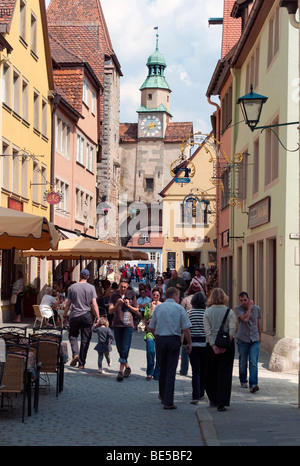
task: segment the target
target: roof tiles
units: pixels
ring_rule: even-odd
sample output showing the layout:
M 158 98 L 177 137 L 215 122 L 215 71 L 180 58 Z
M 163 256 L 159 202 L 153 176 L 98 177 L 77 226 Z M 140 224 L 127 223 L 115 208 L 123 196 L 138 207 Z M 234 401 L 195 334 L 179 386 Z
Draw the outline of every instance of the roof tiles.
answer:
M 188 138 L 193 132 L 193 122 L 174 122 L 167 125 L 164 141 L 171 143 L 181 143 L 183 139 Z M 138 123 L 120 123 L 119 129 L 121 142 L 136 142 L 138 138 Z

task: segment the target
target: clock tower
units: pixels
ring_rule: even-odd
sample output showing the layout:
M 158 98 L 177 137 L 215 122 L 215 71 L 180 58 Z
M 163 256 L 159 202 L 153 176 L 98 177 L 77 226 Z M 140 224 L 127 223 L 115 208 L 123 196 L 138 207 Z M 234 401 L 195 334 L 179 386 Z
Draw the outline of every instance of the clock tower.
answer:
M 148 75 L 140 89 L 141 93 L 141 105 L 137 112 L 139 116 L 138 119 L 138 137 L 140 138 L 151 139 L 164 138 L 167 126 L 172 116 L 169 111 L 170 96 L 171 90 L 164 76 L 165 69 L 167 65 L 165 59 L 158 49 L 158 40 L 159 36 L 157 32 L 156 37 L 156 48 L 154 53 L 150 55 L 147 61 Z
M 171 89 L 165 78 L 165 70 L 167 66 L 164 56 L 160 53 L 158 43 L 159 37 L 156 33 L 156 45 L 154 53 L 147 59 L 147 77 L 140 88 L 141 96 L 141 104 L 137 111 L 138 117 L 135 123 L 120 123 L 119 134 L 120 184 L 119 191 L 129 205 L 136 202 L 141 202 L 147 205 L 161 201 L 160 191 L 173 179 L 170 170 L 171 164 L 177 159 L 181 152 L 181 146 L 182 140 L 188 138 L 193 132 L 193 122 L 173 122 L 170 110 L 170 99 Z

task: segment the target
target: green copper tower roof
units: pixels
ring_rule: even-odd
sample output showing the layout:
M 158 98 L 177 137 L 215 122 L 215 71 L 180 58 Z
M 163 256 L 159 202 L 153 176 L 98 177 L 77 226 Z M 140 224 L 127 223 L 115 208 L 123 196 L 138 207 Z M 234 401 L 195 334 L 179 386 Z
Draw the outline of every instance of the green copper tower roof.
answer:
M 159 52 L 158 45 L 158 40 L 159 36 L 157 32 L 156 37 L 156 47 L 155 52 L 151 55 L 149 57 L 146 64 L 148 68 L 148 75 L 146 79 L 140 89 L 140 90 L 152 88 L 157 88 L 162 89 L 171 90 L 166 80 L 164 75 L 164 71 L 167 65 L 164 56 Z

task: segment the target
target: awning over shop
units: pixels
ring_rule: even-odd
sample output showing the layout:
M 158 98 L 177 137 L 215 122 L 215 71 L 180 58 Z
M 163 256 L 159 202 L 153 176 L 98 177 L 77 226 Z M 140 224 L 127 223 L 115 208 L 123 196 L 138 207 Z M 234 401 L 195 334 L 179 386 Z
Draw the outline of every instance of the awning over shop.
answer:
M 21 250 L 27 250 L 31 248 L 41 250 L 46 250 L 50 248 L 53 250 L 57 249 L 59 241 L 59 236 L 53 224 L 49 222 L 45 217 L 30 214 L 7 208 L 0 207 L 0 249 L 10 249 L 15 248 Z
M 109 259 L 114 260 L 134 260 L 135 258 L 132 250 L 121 246 L 117 246 L 104 242 L 81 236 L 80 237 L 63 240 L 59 242 L 58 249 L 56 250 L 41 251 L 33 250 L 22 251 L 22 257 L 35 257 L 57 260 L 71 259 L 76 260 L 76 259 L 93 260 L 105 260 Z

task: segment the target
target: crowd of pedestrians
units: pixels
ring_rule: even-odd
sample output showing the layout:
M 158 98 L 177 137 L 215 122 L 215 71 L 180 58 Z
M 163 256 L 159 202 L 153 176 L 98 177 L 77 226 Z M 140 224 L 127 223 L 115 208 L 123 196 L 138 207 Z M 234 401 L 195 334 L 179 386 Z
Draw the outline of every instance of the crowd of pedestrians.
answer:
M 181 361 L 180 374 L 186 375 L 190 363 L 192 371 L 192 396 L 191 403 L 198 404 L 207 395 L 210 405 L 216 407 L 220 411 L 225 411 L 230 402 L 235 343 L 237 337 L 239 357 L 240 382 L 242 387 L 248 387 L 247 373 L 249 364 L 249 377 L 250 391 L 253 393 L 259 390 L 257 368 L 260 337 L 260 310 L 244 291 L 240 295 L 240 304 L 234 311 L 228 307 L 228 297 L 223 289 L 216 286 L 211 287 L 210 277 L 216 277 L 216 270 L 211 270 L 211 275 L 201 268 L 194 270 L 194 277 L 184 271 L 180 277 L 176 270 L 168 270 L 154 280 L 154 276 L 141 282 L 140 278 L 128 276 L 132 272 L 125 267 L 117 274 L 111 266 L 107 269 L 107 277 L 95 286 L 88 283 L 89 271 L 83 270 L 80 275 L 80 282 L 70 285 L 64 308 L 64 319 L 68 318 L 69 336 L 72 352 L 71 366 L 84 367 L 93 329 L 98 334 L 98 373 L 103 374 L 103 357 L 111 365 L 110 353 L 113 340 L 119 355 L 119 369 L 116 379 L 121 382 L 130 376 L 132 369 L 129 362 L 130 349 L 133 331 L 143 329 L 145 344 L 146 380 L 158 380 L 159 388 L 159 396 L 165 409 L 176 409 L 174 402 L 174 390 L 177 367 L 181 351 Z M 223 331 L 228 334 L 228 345 L 224 346 L 218 343 L 218 333 L 223 324 Z M 81 333 L 81 344 L 79 349 L 77 341 Z

